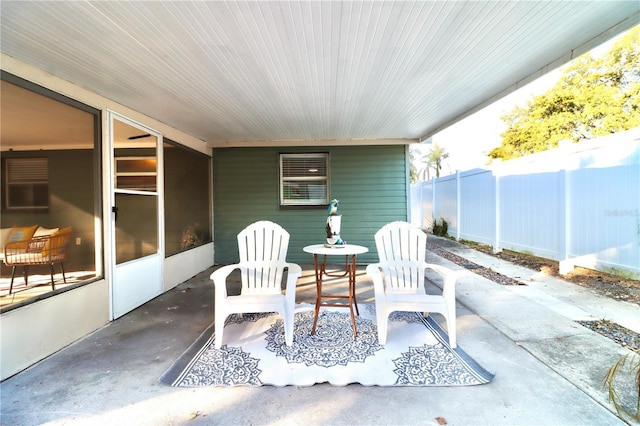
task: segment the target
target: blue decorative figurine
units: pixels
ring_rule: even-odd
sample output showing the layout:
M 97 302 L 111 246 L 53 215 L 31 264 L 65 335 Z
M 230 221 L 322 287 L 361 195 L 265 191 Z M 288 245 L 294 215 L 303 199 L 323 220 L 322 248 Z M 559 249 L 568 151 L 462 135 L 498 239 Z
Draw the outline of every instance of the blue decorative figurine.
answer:
M 327 244 L 331 246 L 341 245 L 345 245 L 347 243 L 340 238 L 341 219 L 341 215 L 337 215 L 337 211 L 339 203 L 338 199 L 333 199 L 328 206 L 328 211 L 329 215 L 326 222 Z

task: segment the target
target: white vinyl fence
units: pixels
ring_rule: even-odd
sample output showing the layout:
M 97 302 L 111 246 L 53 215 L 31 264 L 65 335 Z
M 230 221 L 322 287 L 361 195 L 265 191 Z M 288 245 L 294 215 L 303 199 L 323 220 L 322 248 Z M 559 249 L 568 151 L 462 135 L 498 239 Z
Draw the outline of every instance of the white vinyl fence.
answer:
M 560 261 L 561 272 L 565 273 L 578 266 L 640 279 L 640 127 L 632 130 L 577 144 L 569 143 L 555 149 L 492 165 L 490 169 L 475 169 L 411 185 L 410 204 L 411 222 L 425 229 L 431 229 L 433 220 L 445 219 L 448 223 L 448 234 L 454 238 L 492 245 L 495 252 L 504 248 Z

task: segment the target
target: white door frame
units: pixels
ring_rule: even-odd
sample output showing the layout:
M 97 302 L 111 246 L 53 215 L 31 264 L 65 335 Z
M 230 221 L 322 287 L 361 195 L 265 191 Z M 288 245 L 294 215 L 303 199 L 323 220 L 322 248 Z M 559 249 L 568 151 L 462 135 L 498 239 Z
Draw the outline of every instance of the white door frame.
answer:
M 160 133 L 138 122 L 134 121 L 111 110 L 107 110 L 106 125 L 106 146 L 104 150 L 105 188 L 105 227 L 105 268 L 109 285 L 110 319 L 112 320 L 123 315 L 163 292 L 163 269 L 165 248 L 164 231 L 164 178 L 163 139 Z M 156 192 L 146 196 L 156 196 L 157 204 L 158 251 L 154 254 L 136 259 L 116 265 L 116 235 L 115 216 L 114 212 L 116 193 L 132 193 L 131 191 L 115 190 L 115 162 L 114 119 L 123 122 L 155 137 L 157 141 L 156 148 L 157 171 L 156 182 Z M 122 284 L 123 280 L 129 283 L 147 282 L 147 287 L 143 291 L 135 293 L 136 287 L 132 286 L 130 294 L 123 300 L 118 284 Z

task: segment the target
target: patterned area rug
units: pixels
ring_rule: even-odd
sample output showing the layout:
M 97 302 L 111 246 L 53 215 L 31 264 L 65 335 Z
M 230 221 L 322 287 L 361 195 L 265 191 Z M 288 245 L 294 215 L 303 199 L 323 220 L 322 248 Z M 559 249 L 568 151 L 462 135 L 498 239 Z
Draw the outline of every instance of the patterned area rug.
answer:
M 354 339 L 349 310 L 344 308 L 321 308 L 315 335 L 310 334 L 313 323 L 313 305 L 297 305 L 294 329 L 294 342 L 290 348 L 285 345 L 282 318 L 277 314 L 249 314 L 229 316 L 225 326 L 223 347 L 215 350 L 212 324 L 160 379 L 164 384 L 183 387 L 208 386 L 260 386 L 264 385 L 285 386 L 289 385 L 304 386 L 327 382 L 339 386 L 355 383 L 383 386 L 463 386 L 489 383 L 494 377 L 480 366 L 460 348 L 452 349 L 448 344 L 447 335 L 433 319 L 414 312 L 395 312 L 390 317 L 387 342 L 384 346 L 378 345 L 374 305 L 359 305 L 361 315 L 355 319 L 359 335 Z

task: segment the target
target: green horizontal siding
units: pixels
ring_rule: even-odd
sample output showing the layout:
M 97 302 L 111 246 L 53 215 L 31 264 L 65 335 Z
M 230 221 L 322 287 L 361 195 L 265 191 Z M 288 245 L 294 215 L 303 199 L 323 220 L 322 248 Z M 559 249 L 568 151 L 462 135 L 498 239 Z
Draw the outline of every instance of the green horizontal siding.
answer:
M 279 208 L 279 153 L 330 152 L 330 197 L 340 200 L 339 212 L 342 216 L 341 236 L 348 242 L 368 247 L 371 252 L 358 256 L 358 263 L 369 263 L 377 261 L 373 234 L 386 223 L 396 220 L 407 220 L 407 177 L 405 151 L 405 146 L 367 146 L 363 147 L 266 148 L 233 148 L 215 149 L 213 157 L 214 223 L 215 262 L 220 264 L 235 263 L 238 259 L 236 235 L 250 223 L 260 220 L 271 220 L 283 226 L 291 235 L 288 256 L 289 261 L 304 264 L 312 263 L 311 255 L 303 252 L 302 247 L 325 242 L 326 206 L 308 208 Z

